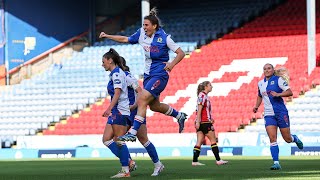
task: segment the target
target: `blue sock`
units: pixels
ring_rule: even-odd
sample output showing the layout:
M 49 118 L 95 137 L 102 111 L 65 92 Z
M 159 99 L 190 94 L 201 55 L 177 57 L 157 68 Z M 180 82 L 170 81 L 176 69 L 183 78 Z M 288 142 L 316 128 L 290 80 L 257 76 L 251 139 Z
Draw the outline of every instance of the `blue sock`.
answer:
M 104 141 L 104 145 L 106 145 L 111 151 L 115 156 L 119 158 L 120 157 L 120 153 L 118 145 L 113 141 L 113 139 L 105 142 Z
M 107 140 L 104 144 L 108 147 L 115 156 L 119 158 L 120 156 L 120 151 L 119 147 L 116 142 L 115 142 L 112 140 L 108 141 Z M 129 160 L 132 160 L 130 153 L 128 154 L 129 156 Z
M 120 162 L 122 166 L 128 166 L 129 164 L 129 152 L 127 147 L 125 143 L 126 142 L 121 142 L 121 144 L 119 148 L 120 150 Z
M 270 149 L 273 160 L 274 161 L 279 161 L 279 148 L 277 142 L 272 142 L 274 143 L 270 143 Z
M 170 106 L 169 107 L 169 108 L 165 114 L 176 118 L 179 119 L 179 117 L 177 117 L 180 113 L 176 110 Z
M 130 133 L 136 135 L 138 130 L 139 130 L 140 126 L 142 125 L 145 120 L 145 118 L 138 115 L 136 115 L 134 119 L 133 126 L 129 131 Z
M 297 142 L 298 141 L 298 137 L 297 136 L 292 134 L 292 136 L 291 134 L 292 140 L 293 142 Z
M 153 163 L 157 163 L 159 160 L 157 152 L 155 147 L 149 140 L 144 144 L 143 145 L 147 151 L 149 155 L 153 162 Z

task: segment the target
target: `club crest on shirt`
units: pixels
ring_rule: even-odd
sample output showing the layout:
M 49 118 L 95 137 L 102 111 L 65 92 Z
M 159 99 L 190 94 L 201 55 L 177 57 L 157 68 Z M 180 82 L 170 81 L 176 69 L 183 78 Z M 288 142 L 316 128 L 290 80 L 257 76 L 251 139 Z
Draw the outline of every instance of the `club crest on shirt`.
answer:
M 157 40 L 157 42 L 162 43 L 162 38 L 160 36 Z
M 271 80 L 270 85 L 274 85 L 274 81 L 272 81 Z

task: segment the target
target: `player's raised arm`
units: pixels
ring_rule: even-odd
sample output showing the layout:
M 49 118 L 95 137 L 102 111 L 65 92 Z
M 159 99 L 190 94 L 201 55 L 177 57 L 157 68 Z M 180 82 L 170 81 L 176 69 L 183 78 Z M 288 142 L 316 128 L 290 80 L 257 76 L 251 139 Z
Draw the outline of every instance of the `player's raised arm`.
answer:
M 128 37 L 119 35 L 111 35 L 104 33 L 106 32 L 101 32 L 99 36 L 99 38 L 107 38 L 117 42 L 124 43 L 128 43 L 129 41 L 128 42 Z

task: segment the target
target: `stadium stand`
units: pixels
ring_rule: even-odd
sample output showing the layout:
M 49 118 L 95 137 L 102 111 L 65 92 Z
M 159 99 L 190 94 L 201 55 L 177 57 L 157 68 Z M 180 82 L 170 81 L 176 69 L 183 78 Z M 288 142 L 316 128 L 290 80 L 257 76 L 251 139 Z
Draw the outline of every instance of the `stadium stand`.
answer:
M 166 7 L 164 10 L 160 9 L 161 13 L 161 17 L 160 18 L 163 23 L 165 31 L 171 34 L 176 42 L 196 42 L 200 45 L 203 45 L 210 41 L 218 38 L 236 28 L 238 28 L 243 24 L 262 14 L 281 2 L 280 0 L 272 0 L 260 1 L 248 0 L 250 1 L 240 0 L 212 1 L 202 0 L 196 1 L 184 1 L 170 2 L 170 7 Z M 139 21 L 133 25 L 128 27 L 123 31 L 116 34 L 120 35 L 130 35 L 136 32 L 141 26 L 141 22 Z M 109 40 L 107 40 L 95 43 L 96 46 L 112 45 L 119 44 L 119 43 Z
M 97 128 L 100 124 L 93 119 L 90 114 L 86 117 L 85 111 L 82 111 L 83 123 L 81 119 L 74 122 L 71 116 L 68 120 L 68 124 L 65 131 L 63 123 L 59 123 L 54 126 L 57 122 L 70 116 L 74 113 L 86 109 L 86 107 L 107 96 L 107 89 L 108 75 L 101 66 L 101 58 L 103 54 L 109 50 L 110 46 L 97 47 L 88 47 L 79 53 L 75 52 L 73 56 L 69 59 L 63 59 L 60 64 L 54 64 L 45 72 L 27 80 L 23 80 L 21 84 L 12 86 L 11 91 L 1 91 L 0 106 L 0 136 L 6 147 L 11 145 L 16 139 L 17 135 L 34 135 L 44 129 L 50 128 L 42 133 L 45 134 L 98 134 Z M 144 63 L 138 60 L 143 59 L 142 49 L 137 45 L 119 45 L 113 47 L 128 60 L 128 65 L 132 68 L 132 72 L 138 77 L 143 73 L 143 69 Z M 104 109 L 108 102 L 106 100 L 104 105 L 95 109 L 94 104 L 92 109 L 96 118 L 105 121 L 101 116 L 101 108 Z M 192 43 L 181 43 L 180 46 L 185 50 L 190 49 L 194 50 L 196 44 Z M 76 124 L 80 124 L 84 128 L 77 128 Z
M 171 79 L 182 79 L 177 82 L 173 81 L 169 82 L 168 89 L 163 96 L 174 95 L 178 89 L 184 89 L 190 84 L 197 84 L 198 77 L 206 77 L 212 71 L 217 71 L 224 65 L 230 64 L 235 59 L 248 59 L 261 57 L 265 58 L 282 57 L 288 57 L 288 61 L 283 65 L 290 70 L 291 86 L 295 98 L 307 91 L 309 91 L 311 87 L 319 84 L 319 68 L 315 69 L 309 77 L 307 73 L 307 64 L 306 60 L 307 54 L 306 33 L 305 26 L 300 26 L 300 29 L 288 28 L 303 21 L 306 25 L 305 9 L 306 9 L 304 2 L 298 1 L 288 1 L 272 11 L 268 12 L 265 16 L 260 17 L 229 34 L 224 36 L 221 41 L 215 41 L 201 48 L 201 52 L 192 54 L 190 59 L 181 62 L 179 66 L 184 67 L 185 73 L 171 73 Z M 213 109 L 216 121 L 215 126 L 217 132 L 226 131 L 237 131 L 239 127 L 247 125 L 254 119 L 258 118 L 262 118 L 263 108 L 262 106 L 257 114 L 253 114 L 251 109 L 255 102 L 257 81 L 262 77 L 257 77 L 250 83 L 245 83 L 238 89 L 234 89 L 226 96 L 213 96 Z M 273 22 L 275 28 L 270 28 L 261 32 L 255 27 L 267 27 L 270 23 L 270 19 L 278 19 Z M 229 73 L 226 73 L 219 79 L 213 82 L 229 82 Z M 193 132 L 194 128 L 193 121 L 187 121 L 186 132 Z M 170 120 L 171 118 L 166 117 L 155 114 L 153 118 Z M 195 112 L 189 119 L 195 119 Z M 233 70 L 235 74 L 240 73 L 239 70 Z M 184 103 L 187 101 L 182 99 L 180 103 Z M 319 49 L 319 41 L 316 48 Z M 301 14 L 305 15 L 299 19 Z M 317 26 L 320 21 L 317 19 Z M 316 15 L 319 16 L 319 11 Z

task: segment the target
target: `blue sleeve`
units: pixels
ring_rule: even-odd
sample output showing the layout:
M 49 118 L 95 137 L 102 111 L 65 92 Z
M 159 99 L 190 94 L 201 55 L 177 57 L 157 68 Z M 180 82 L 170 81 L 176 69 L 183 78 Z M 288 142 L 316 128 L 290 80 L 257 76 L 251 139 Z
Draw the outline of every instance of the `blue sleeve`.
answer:
M 140 27 L 137 31 L 128 38 L 129 43 L 134 44 L 138 43 L 141 31 L 141 29 Z

